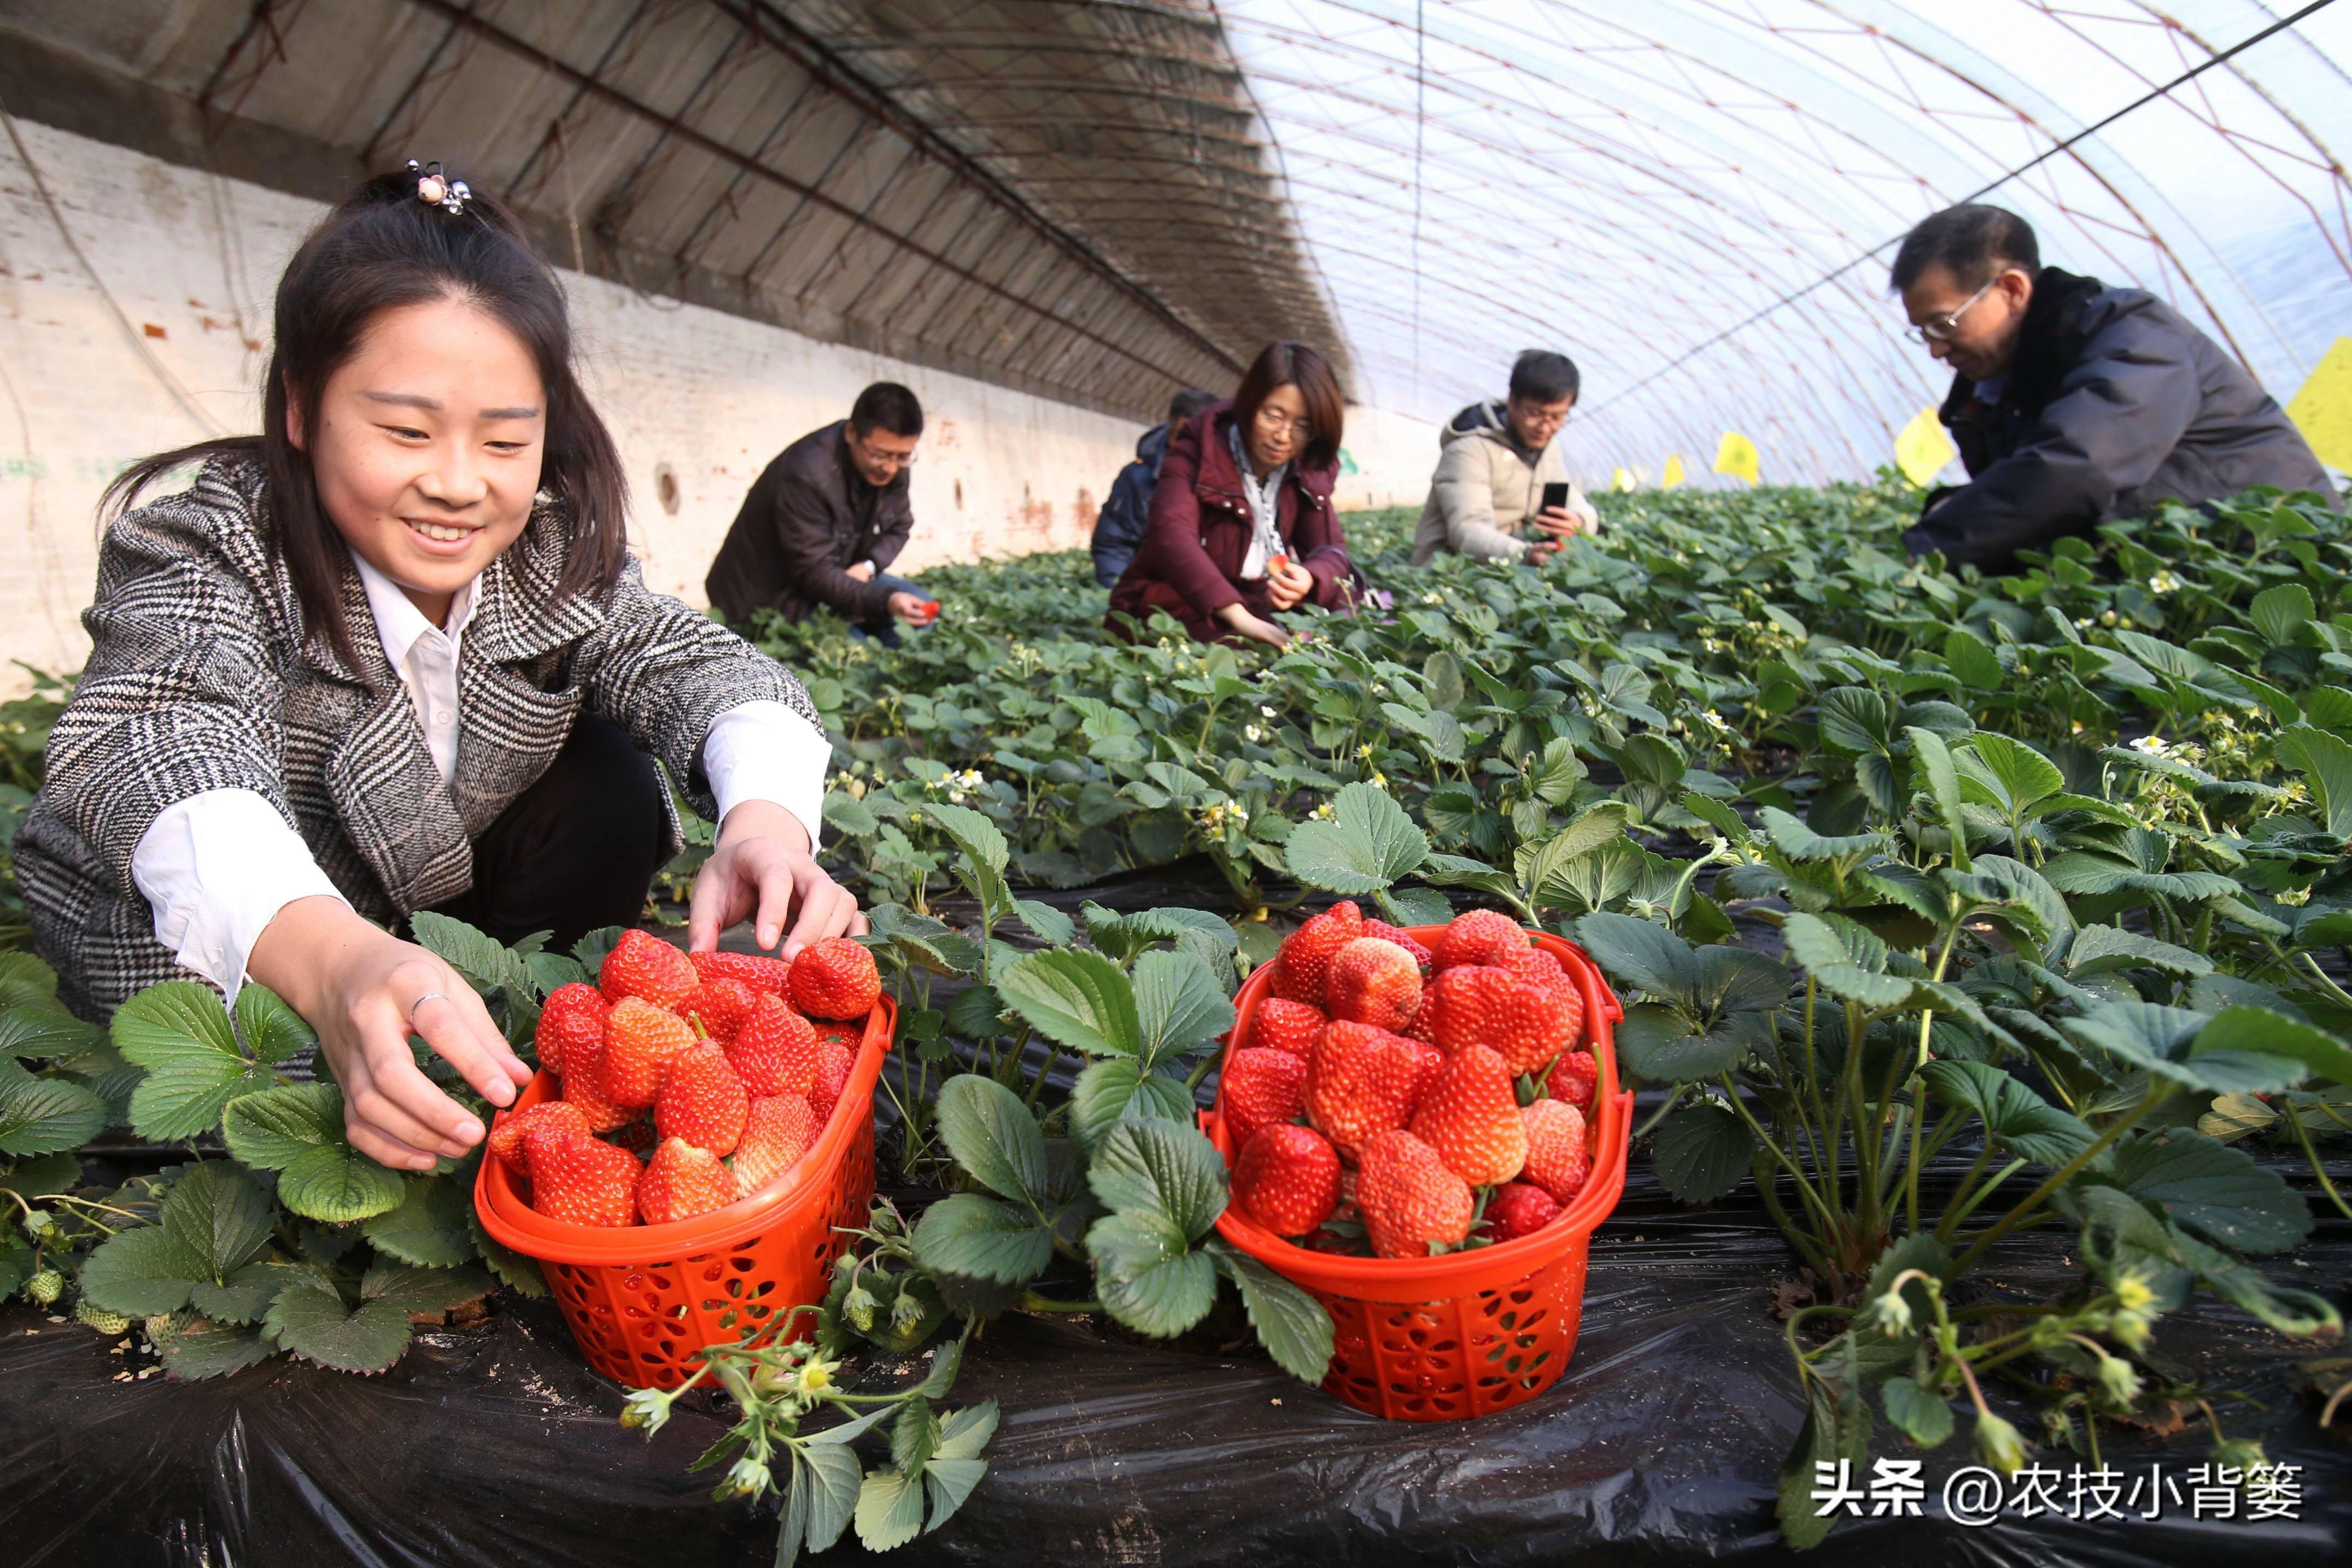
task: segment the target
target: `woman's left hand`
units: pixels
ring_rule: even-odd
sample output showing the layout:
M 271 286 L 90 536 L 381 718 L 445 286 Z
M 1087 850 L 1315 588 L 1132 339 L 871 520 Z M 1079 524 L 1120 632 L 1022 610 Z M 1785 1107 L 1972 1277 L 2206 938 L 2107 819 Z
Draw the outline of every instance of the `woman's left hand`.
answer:
M 1267 578 L 1269 597 L 1274 610 L 1286 613 L 1313 594 L 1316 582 L 1311 573 L 1293 561 L 1285 560 L 1278 563 L 1270 563 Z
M 832 936 L 866 934 L 868 926 L 854 898 L 814 861 L 808 831 L 793 815 L 772 802 L 751 800 L 735 805 L 720 826 L 714 850 L 698 875 L 689 904 L 688 951 L 712 952 L 724 930 L 750 916 L 755 920 L 755 943 L 765 951 L 783 942 L 782 956 L 789 960 L 808 944 Z

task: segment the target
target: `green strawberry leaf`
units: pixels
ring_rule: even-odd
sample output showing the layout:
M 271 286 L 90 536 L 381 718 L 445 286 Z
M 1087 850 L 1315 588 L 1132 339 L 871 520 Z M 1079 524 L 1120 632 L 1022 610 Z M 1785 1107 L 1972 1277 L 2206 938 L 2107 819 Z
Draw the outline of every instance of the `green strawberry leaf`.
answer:
M 1124 1121 L 1110 1130 L 1096 1147 L 1087 1172 L 1088 1184 L 1104 1205 L 1116 1213 L 1145 1214 L 1169 1222 L 1189 1243 L 1205 1235 L 1226 1207 L 1226 1173 L 1223 1158 L 1196 1127 L 1183 1122 L 1154 1120 Z
M 1003 1196 L 1023 1203 L 1034 1202 L 1046 1189 L 1046 1163 L 1045 1140 L 1028 1106 L 1009 1089 L 986 1076 L 975 1073 L 954 1076 L 942 1086 L 937 1097 L 937 1123 L 951 1154 L 972 1178 Z
M 1113 1058 L 1093 1062 L 1080 1072 L 1070 1100 L 1072 1128 L 1084 1146 L 1093 1148 L 1106 1133 L 1124 1121 L 1148 1119 L 1190 1122 L 1195 1114 L 1192 1096 L 1182 1079 L 1165 1071 L 1145 1074 L 1133 1059 Z
M 238 1042 L 218 993 L 195 982 L 168 982 L 146 988 L 126 1001 L 116 1012 L 111 1024 L 112 1039 L 125 1060 L 149 1070 L 131 1098 L 131 1117 L 134 1131 L 159 1141 L 177 1142 L 213 1131 L 227 1101 L 273 1086 L 268 1060 L 247 1055 Z M 286 1044 L 282 1031 L 267 1036 L 273 1048 Z
M 1133 984 L 1113 961 L 1098 952 L 1071 949 L 1026 955 L 995 976 L 995 984 L 1007 1001 L 1040 1032 L 1055 1041 L 1091 1056 L 1138 1057 L 1144 1047 L 1143 1033 Z
M 1941 1395 L 1930 1392 L 1905 1374 L 1890 1378 L 1882 1389 L 1881 1399 L 1889 1421 L 1916 1446 L 1924 1448 L 1936 1448 L 1949 1437 L 1954 1427 L 1950 1404 Z
M 329 1224 L 346 1224 L 394 1210 L 405 1196 L 403 1177 L 338 1140 L 335 1143 L 316 1147 L 299 1156 L 281 1173 L 278 1182 L 278 1200 L 292 1213 Z
M 1146 1069 L 1222 1037 L 1233 1027 L 1236 1014 L 1208 964 L 1194 952 L 1152 950 L 1136 959 L 1132 978 L 1132 994 L 1139 1022 L 1139 1061 Z
M 1087 1247 L 1095 1263 L 1097 1296 L 1109 1314 L 1130 1328 L 1155 1337 L 1173 1337 L 1194 1326 L 1214 1302 L 1217 1268 L 1208 1254 L 1189 1249 L 1185 1232 L 1166 1217 L 1140 1211 L 1112 1215 L 1097 1221 L 1087 1230 Z
M 961 1194 L 949 1196 L 931 1205 L 917 1224 L 911 1239 L 916 1259 L 925 1269 L 944 1274 L 965 1276 L 1009 1287 L 1025 1284 L 1043 1270 L 1054 1253 L 1052 1233 L 1034 1218 L 979 1194 Z
M 2110 1177 L 2139 1199 L 2158 1203 L 2177 1224 L 2216 1243 L 2245 1253 L 2274 1253 L 2288 1249 L 2310 1233 L 2314 1223 L 2307 1203 L 2273 1171 L 2260 1165 L 2247 1152 L 2187 1129 L 2127 1139 L 2114 1151 Z
M 205 1279 L 219 1279 L 248 1262 L 269 1239 L 277 1216 L 268 1194 L 250 1173 L 229 1162 L 207 1161 L 187 1171 L 163 1199 L 160 1225 L 197 1262 Z
M 1246 1313 L 1261 1344 L 1277 1365 L 1307 1384 L 1319 1385 L 1328 1373 L 1335 1343 L 1335 1327 L 1328 1311 L 1318 1299 L 1266 1265 L 1216 1236 L 1204 1243 L 1204 1250 L 1239 1289 Z
M 343 1107 L 341 1090 L 331 1083 L 312 1082 L 289 1085 L 243 1096 L 228 1102 L 222 1113 L 222 1131 L 232 1155 L 254 1169 L 283 1171 L 313 1149 L 343 1143 Z
M 470 1173 L 478 1163 L 471 1160 L 460 1171 L 446 1176 L 430 1175 L 406 1177 L 404 1194 L 398 1206 L 365 1220 L 361 1230 L 380 1254 L 407 1264 L 429 1268 L 448 1268 L 473 1262 L 479 1256 L 473 1237 Z
M 1347 784 L 1333 800 L 1334 815 L 1329 820 L 1311 820 L 1298 825 L 1282 849 L 1292 875 L 1301 883 L 1349 897 L 1361 897 L 1382 890 L 1417 868 L 1429 852 L 1428 840 L 1393 797 L 1374 784 L 1360 782 Z
M 896 1469 L 877 1470 L 863 1479 L 854 1514 L 859 1542 L 870 1552 L 882 1552 L 905 1544 L 922 1531 L 925 1508 L 925 1491 L 919 1480 Z
M 279 1348 L 332 1370 L 365 1373 L 385 1371 L 404 1354 L 412 1335 L 406 1310 L 392 1302 L 370 1300 L 352 1309 L 335 1290 L 313 1278 L 289 1286 L 272 1301 L 264 1318 L 264 1331 Z
M 1734 1189 L 1748 1172 L 1758 1148 L 1748 1125 L 1727 1107 L 1709 1101 L 1678 1110 L 1658 1130 L 1653 1152 L 1653 1169 L 1667 1195 L 1680 1202 L 1706 1202 L 1723 1196 Z
M 125 1230 L 101 1243 L 85 1260 L 79 1278 L 84 1298 L 99 1308 L 131 1317 L 143 1317 L 173 1311 L 187 1304 L 192 1290 L 198 1282 L 211 1282 L 205 1261 L 158 1226 Z
M 87 1088 L 63 1078 L 36 1078 L 19 1068 L 13 1058 L 0 1057 L 7 1070 L 0 1075 L 0 1154 L 16 1157 L 43 1155 L 78 1147 L 101 1132 L 109 1121 L 105 1102 Z
M 259 1330 L 252 1327 L 199 1319 L 172 1335 L 162 1350 L 161 1360 L 169 1376 L 192 1381 L 228 1374 L 267 1360 L 275 1352 Z

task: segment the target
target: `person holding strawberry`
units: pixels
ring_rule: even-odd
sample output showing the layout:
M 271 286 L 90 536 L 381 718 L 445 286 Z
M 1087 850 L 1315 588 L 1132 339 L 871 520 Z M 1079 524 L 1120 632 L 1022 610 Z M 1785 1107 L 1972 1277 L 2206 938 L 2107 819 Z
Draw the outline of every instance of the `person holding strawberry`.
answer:
M 305 239 L 278 286 L 261 435 L 207 442 L 135 463 L 110 489 L 87 671 L 50 740 L 47 780 L 18 836 L 16 864 L 38 945 L 68 1005 L 94 1019 L 161 980 L 205 980 L 233 997 L 247 976 L 278 992 L 319 1034 L 319 1062 L 341 1085 L 351 1143 L 390 1168 L 423 1171 L 482 1142 L 482 1120 L 427 1079 L 408 1044 L 418 1036 L 492 1105 L 508 1106 L 528 1074 L 464 978 L 399 931 L 421 910 L 458 915 L 506 942 L 547 930 L 559 946 L 642 913 L 652 875 L 682 847 L 670 783 L 719 826 L 692 896 L 689 946 L 707 952 L 727 925 L 751 916 L 760 945 L 786 952 L 866 927 L 855 902 L 813 859 L 830 743 L 800 682 L 704 615 L 647 590 L 625 542 L 625 485 L 617 449 L 578 380 L 562 288 L 505 205 L 416 164 L 363 184 Z M 187 463 L 202 464 L 188 489 L 130 510 L 144 488 Z
M 1345 409 L 1337 379 L 1322 354 L 1305 343 L 1284 340 L 1269 344 L 1250 366 L 1232 399 L 1211 404 L 1183 423 L 1171 438 L 1152 498 L 1145 540 L 1112 591 L 1106 625 L 1119 636 L 1134 637 L 1157 610 L 1170 612 L 1195 640 L 1255 641 L 1280 648 L 1289 634 L 1269 617 L 1308 604 L 1340 611 L 1352 604 L 1354 570 L 1331 496 L 1338 475 Z

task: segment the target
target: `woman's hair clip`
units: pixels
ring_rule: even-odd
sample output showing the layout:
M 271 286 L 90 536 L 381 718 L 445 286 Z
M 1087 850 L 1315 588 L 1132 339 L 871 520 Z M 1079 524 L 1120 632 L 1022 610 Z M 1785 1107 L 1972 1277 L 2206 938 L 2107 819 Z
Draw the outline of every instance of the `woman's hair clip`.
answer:
M 406 163 L 407 171 L 417 177 L 416 194 L 419 200 L 455 215 L 462 215 L 472 193 L 465 181 L 451 179 L 445 174 L 442 163 L 437 161 L 424 164 L 412 158 Z

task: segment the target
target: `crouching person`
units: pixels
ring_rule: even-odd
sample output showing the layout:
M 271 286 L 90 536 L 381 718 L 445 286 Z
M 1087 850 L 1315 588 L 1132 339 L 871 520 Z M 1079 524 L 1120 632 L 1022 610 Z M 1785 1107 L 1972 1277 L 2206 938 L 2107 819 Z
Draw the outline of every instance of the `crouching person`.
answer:
M 1580 394 L 1580 373 L 1567 355 L 1531 349 L 1520 354 L 1512 367 L 1507 401 L 1489 399 L 1461 409 L 1441 432 L 1441 455 L 1416 533 L 1410 563 L 1425 567 L 1441 553 L 1540 565 L 1571 535 L 1598 531 L 1599 513 L 1568 475 L 1557 437 Z
M 1167 610 L 1197 640 L 1250 640 L 1282 647 L 1289 635 L 1268 617 L 1309 604 L 1338 611 L 1349 607 L 1353 568 L 1331 496 L 1338 476 L 1345 409 L 1337 380 L 1324 356 L 1305 343 L 1286 340 L 1269 344 L 1251 365 L 1231 400 L 1215 402 L 1191 417 L 1173 435 L 1155 489 L 1144 542 L 1112 591 L 1107 626 L 1128 637 L 1157 610 Z
M 363 184 L 309 237 L 280 279 L 260 436 L 214 441 L 138 463 L 110 490 L 85 674 L 49 740 L 47 779 L 17 838 L 16 864 L 38 947 L 69 1006 L 97 1018 L 153 982 L 202 979 L 233 995 L 247 976 L 268 985 L 310 1025 L 342 1094 L 350 1142 L 389 1168 L 425 1170 L 480 1142 L 484 1124 L 418 1070 L 408 1040 L 418 1035 L 493 1105 L 510 1105 L 527 1074 L 464 977 L 395 931 L 418 910 L 457 914 L 505 940 L 551 929 L 558 943 L 639 915 L 653 874 L 682 843 L 656 760 L 719 825 L 716 849 L 694 885 L 689 943 L 700 951 L 749 914 L 762 945 L 800 945 L 865 926 L 853 900 L 812 859 L 829 748 L 800 682 L 706 616 L 646 589 L 625 543 L 625 479 L 616 448 L 576 378 L 563 290 L 507 209 L 485 195 L 457 196 L 412 168 Z M 128 511 L 143 487 L 201 458 L 190 488 Z

